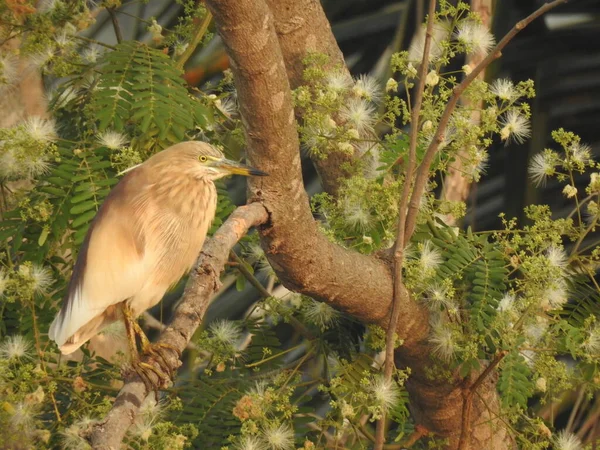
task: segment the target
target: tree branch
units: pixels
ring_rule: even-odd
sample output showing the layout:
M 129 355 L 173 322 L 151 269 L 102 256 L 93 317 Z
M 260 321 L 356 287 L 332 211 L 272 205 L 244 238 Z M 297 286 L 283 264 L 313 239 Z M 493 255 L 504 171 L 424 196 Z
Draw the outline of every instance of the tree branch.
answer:
M 261 201 L 269 213 L 270 220 L 260 231 L 263 245 L 270 262 L 280 279 L 288 289 L 311 296 L 347 313 L 364 322 L 388 326 L 389 307 L 392 299 L 392 278 L 388 264 L 384 261 L 348 250 L 330 242 L 319 230 L 311 212 L 307 194 L 304 190 L 300 162 L 299 141 L 292 103 L 290 87 L 280 46 L 277 37 L 273 16 L 263 0 L 207 0 L 207 6 L 212 11 L 217 29 L 223 40 L 230 58 L 245 128 L 250 163 L 268 172 L 271 176 L 250 181 L 250 189 L 256 200 Z M 403 321 L 400 338 L 405 339 L 405 347 L 413 349 L 424 339 L 427 329 L 426 312 L 415 302 L 407 301 L 401 305 Z
M 409 196 L 412 188 L 414 177 L 413 173 L 416 165 L 416 151 L 418 139 L 419 123 L 426 76 L 429 66 L 429 56 L 435 19 L 436 1 L 430 0 L 429 4 L 427 28 L 422 59 L 419 69 L 419 78 L 411 113 L 411 128 L 409 140 L 409 157 L 404 174 L 404 184 L 400 200 L 398 222 L 394 252 L 393 277 L 393 295 L 392 308 L 389 326 L 386 335 L 386 355 L 384 369 L 384 378 L 387 382 L 391 382 L 394 366 L 395 332 L 398 326 L 401 303 L 409 301 L 409 295 L 403 283 L 402 270 L 404 255 L 404 250 L 408 242 L 405 238 L 406 216 Z M 382 450 L 385 439 L 385 413 L 377 424 L 375 450 Z
M 115 33 L 116 39 L 119 44 L 123 41 L 123 37 L 121 29 L 117 18 L 115 12 L 115 8 L 107 8 L 107 11 L 111 19 Z
M 329 60 L 326 66 L 326 70 L 338 70 L 352 78 L 345 64 L 343 55 L 332 32 L 330 25 L 319 0 L 265 0 L 274 17 L 274 24 L 286 69 L 291 89 L 295 89 L 300 86 L 306 84 L 303 78 L 304 65 L 303 60 L 310 53 L 317 53 L 327 55 Z M 344 168 L 346 164 L 353 160 L 353 155 L 343 152 L 331 152 L 326 158 L 316 157 L 311 159 L 317 169 L 324 191 L 336 197 L 339 188 L 340 180 L 346 178 L 350 175 Z
M 405 233 L 405 241 L 408 242 L 414 231 L 418 212 L 418 208 L 428 180 L 430 167 L 435 156 L 444 137 L 449 121 L 459 99 L 462 94 L 467 88 L 489 64 L 501 56 L 501 52 L 508 43 L 522 30 L 534 20 L 550 10 L 561 4 L 569 2 L 567 0 L 556 0 L 545 4 L 527 17 L 519 22 L 509 31 L 489 54 L 473 70 L 460 84 L 455 87 L 453 92 L 440 119 L 437 130 L 431 142 L 419 167 L 414 189 L 411 197 Z
M 264 207 L 258 203 L 251 204 L 237 208 L 218 230 L 213 237 L 206 242 L 187 283 L 181 302 L 176 310 L 174 319 L 160 335 L 158 342 L 169 346 L 182 353 L 199 325 L 210 302 L 212 295 L 219 287 L 219 277 L 228 259 L 230 250 L 251 227 L 263 224 L 268 220 L 268 215 Z M 94 449 L 109 450 L 120 448 L 120 444 L 128 429 L 134 421 L 140 407 L 148 394 L 144 384 L 136 374 L 127 379 L 125 384 L 116 398 L 112 408 L 102 423 L 96 426 L 92 432 L 90 440 Z M 182 364 L 174 352 L 166 358 L 170 368 L 174 371 Z M 152 380 L 158 386 L 159 380 L 154 376 Z

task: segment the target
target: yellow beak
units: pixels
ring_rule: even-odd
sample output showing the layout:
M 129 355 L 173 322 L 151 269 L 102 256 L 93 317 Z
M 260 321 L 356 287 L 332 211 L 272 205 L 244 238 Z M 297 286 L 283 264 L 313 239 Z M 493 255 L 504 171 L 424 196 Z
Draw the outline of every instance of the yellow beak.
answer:
M 268 176 L 267 173 L 246 165 L 231 160 L 225 159 L 215 162 L 214 166 L 226 172 L 233 174 L 247 176 Z

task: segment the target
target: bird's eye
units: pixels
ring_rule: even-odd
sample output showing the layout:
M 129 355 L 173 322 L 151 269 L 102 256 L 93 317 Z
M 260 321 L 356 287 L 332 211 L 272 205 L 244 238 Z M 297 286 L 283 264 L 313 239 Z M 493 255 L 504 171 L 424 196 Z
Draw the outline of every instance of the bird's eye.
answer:
M 203 163 L 207 162 L 208 159 L 207 156 L 202 155 L 200 156 L 199 157 L 199 161 Z

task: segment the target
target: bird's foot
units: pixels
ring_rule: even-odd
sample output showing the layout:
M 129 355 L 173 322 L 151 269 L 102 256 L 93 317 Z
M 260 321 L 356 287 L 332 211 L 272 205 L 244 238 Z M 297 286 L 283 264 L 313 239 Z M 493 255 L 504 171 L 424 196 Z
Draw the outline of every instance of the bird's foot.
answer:
M 172 385 L 172 377 L 164 371 L 156 361 L 152 360 L 148 362 L 137 360 L 131 362 L 131 368 L 140 378 L 144 384 L 148 392 L 157 391 L 160 389 L 166 389 Z
M 172 380 L 174 376 L 176 367 L 169 363 L 168 352 L 175 352 L 177 356 L 177 362 L 181 356 L 181 352 L 172 345 L 164 343 L 151 343 L 147 341 L 142 343 L 142 349 L 143 355 L 148 357 L 158 364 L 158 365 L 163 372 L 168 374 L 169 378 Z

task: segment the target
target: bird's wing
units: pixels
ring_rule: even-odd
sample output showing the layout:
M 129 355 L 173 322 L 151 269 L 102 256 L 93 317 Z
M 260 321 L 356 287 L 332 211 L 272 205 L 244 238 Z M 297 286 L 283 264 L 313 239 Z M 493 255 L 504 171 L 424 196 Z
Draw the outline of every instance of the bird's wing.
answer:
M 140 199 L 148 185 L 145 172 L 141 168 L 127 174 L 108 196 L 98 212 L 81 247 L 73 272 L 68 291 L 60 311 L 51 326 L 49 335 L 60 347 L 83 327 L 95 318 L 104 313 L 106 309 L 135 295 L 142 287 L 149 273 L 147 260 L 144 256 L 144 235 L 139 216 L 143 211 L 140 207 Z

